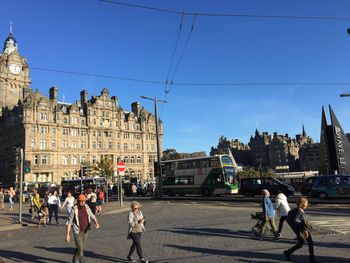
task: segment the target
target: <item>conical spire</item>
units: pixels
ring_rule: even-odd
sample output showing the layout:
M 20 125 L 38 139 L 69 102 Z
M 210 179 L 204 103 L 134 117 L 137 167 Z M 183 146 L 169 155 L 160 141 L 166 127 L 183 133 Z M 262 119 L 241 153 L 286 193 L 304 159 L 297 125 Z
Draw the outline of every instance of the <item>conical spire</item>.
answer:
M 304 125 L 303 123 L 302 128 L 302 137 L 306 137 L 307 136 Z

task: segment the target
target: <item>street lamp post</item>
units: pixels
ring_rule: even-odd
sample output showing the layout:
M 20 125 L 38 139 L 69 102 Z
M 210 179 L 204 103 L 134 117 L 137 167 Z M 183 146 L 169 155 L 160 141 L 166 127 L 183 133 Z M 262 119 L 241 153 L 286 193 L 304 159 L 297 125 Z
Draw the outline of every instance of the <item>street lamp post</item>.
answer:
M 147 96 L 141 96 L 141 98 L 146 99 L 153 101 L 154 101 L 155 115 L 156 122 L 155 123 L 156 129 L 156 133 L 157 151 L 157 163 L 159 171 L 161 171 L 161 160 L 159 135 L 158 118 L 157 106 L 157 102 L 168 103 L 168 102 L 163 100 L 159 100 L 155 97 L 156 98 L 145 97 Z M 161 198 L 162 198 L 161 179 L 162 174 L 161 173 L 157 180 L 157 189 L 158 197 Z

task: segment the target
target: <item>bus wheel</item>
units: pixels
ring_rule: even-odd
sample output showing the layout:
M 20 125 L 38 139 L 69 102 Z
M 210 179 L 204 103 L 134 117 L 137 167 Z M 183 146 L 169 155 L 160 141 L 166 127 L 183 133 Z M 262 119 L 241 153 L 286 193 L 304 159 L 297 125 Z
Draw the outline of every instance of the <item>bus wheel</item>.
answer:
M 202 195 L 205 196 L 210 196 L 210 192 L 209 189 L 205 188 L 202 190 Z

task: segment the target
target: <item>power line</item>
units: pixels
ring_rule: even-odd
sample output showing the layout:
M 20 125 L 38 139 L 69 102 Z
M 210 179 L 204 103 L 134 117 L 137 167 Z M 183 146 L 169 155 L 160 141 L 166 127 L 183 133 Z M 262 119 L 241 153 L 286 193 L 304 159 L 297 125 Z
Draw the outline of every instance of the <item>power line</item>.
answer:
M 194 28 L 194 24 L 196 19 L 196 15 L 194 15 L 192 21 L 192 23 L 190 31 L 185 42 L 185 44 L 183 48 L 176 66 L 171 78 L 170 85 L 169 89 L 166 89 L 165 92 L 164 100 L 165 100 L 172 87 L 173 81 L 174 78 L 176 74 L 178 69 L 181 62 L 186 49 L 187 49 L 188 44 L 192 34 Z M 161 115 L 162 113 L 164 108 L 164 104 L 163 103 L 161 110 Z M 165 85 L 168 85 L 168 76 L 167 79 L 167 84 Z M 168 74 L 170 72 L 169 70 Z
M 316 20 L 350 20 L 350 17 L 341 17 L 319 16 L 299 16 L 277 15 L 263 15 L 249 14 L 227 13 L 220 13 L 198 12 L 192 12 L 169 9 L 141 5 L 126 3 L 117 1 L 107 0 L 98 0 L 101 2 L 130 7 L 135 8 L 145 9 L 147 10 L 160 12 L 174 14 L 195 15 L 199 16 L 216 17 L 236 17 L 251 18 L 274 19 L 293 19 Z
M 184 54 L 187 47 L 192 34 L 194 28 L 194 24 L 196 19 L 196 15 L 194 15 L 192 23 L 191 29 L 189 33 L 184 46 L 180 56 L 177 64 L 174 71 L 171 79 L 171 83 L 173 83 L 173 80 L 181 62 Z
M 231 83 L 173 83 L 174 86 L 260 86 L 268 86 L 268 85 L 272 86 L 276 86 L 297 85 L 350 85 L 350 82 L 241 82 L 233 83 L 235 82 Z
M 36 70 L 53 72 L 58 73 L 71 74 L 76 75 L 80 75 L 99 78 L 113 79 L 120 80 L 137 82 L 155 84 L 159 84 L 164 85 L 164 82 L 151 80 L 140 79 L 132 78 L 122 77 L 107 75 L 96 74 L 80 72 L 64 70 L 52 69 L 45 68 L 31 67 L 31 69 Z
M 259 86 L 259 85 L 263 86 L 267 86 L 269 85 L 274 86 L 297 85 L 350 85 L 350 82 L 312 82 L 314 81 L 306 82 L 300 82 L 294 81 L 296 82 L 219 82 L 215 83 L 215 82 L 211 83 L 207 82 L 174 82 L 170 85 L 177 86 Z M 31 67 L 31 69 L 35 70 L 66 74 L 79 75 L 100 78 L 105 78 L 126 81 L 137 82 L 149 84 L 164 85 L 167 83 L 163 81 L 140 79 L 116 76 L 97 74 L 80 72 L 64 70 L 44 68 L 35 67 Z

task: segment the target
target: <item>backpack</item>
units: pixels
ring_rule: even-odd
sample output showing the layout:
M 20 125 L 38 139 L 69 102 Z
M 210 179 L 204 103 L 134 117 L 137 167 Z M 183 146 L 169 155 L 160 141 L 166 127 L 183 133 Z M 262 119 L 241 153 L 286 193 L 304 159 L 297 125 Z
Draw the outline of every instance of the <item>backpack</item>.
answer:
M 99 191 L 97 197 L 98 200 L 103 200 L 104 198 L 104 192 L 103 191 Z

